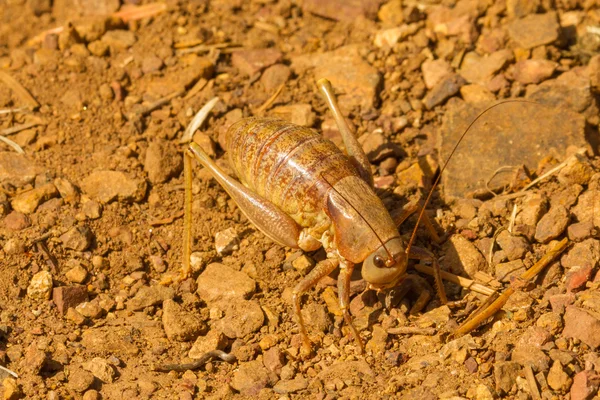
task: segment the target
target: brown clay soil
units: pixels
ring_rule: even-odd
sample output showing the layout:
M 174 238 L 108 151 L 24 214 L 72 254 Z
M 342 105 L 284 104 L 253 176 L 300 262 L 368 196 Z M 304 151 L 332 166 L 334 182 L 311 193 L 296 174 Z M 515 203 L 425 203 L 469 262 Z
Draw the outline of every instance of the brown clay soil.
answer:
M 168 0 L 153 5 L 142 0 L 0 0 L 0 134 L 18 147 L 0 142 L 0 368 L 0 391 L 4 399 L 262 398 L 361 399 L 381 398 L 456 399 L 597 399 L 600 382 L 600 244 L 597 238 L 600 216 L 598 140 L 600 75 L 600 4 L 593 0 L 250 0 Z M 361 355 L 337 307 L 335 275 L 325 278 L 303 298 L 303 309 L 315 354 L 301 358 L 301 338 L 290 307 L 291 290 L 323 256 L 322 251 L 308 254 L 275 245 L 251 224 L 209 173 L 194 164 L 192 278 L 174 282 L 182 264 L 184 186 L 181 136 L 195 114 L 213 97 L 220 98 L 193 139 L 227 170 L 222 144 L 227 127 L 244 116 L 275 116 L 314 128 L 341 147 L 340 135 L 314 83 L 329 77 L 374 169 L 376 191 L 393 214 L 409 201 L 423 201 L 440 166 L 457 137 L 480 112 L 501 99 L 525 98 L 529 103 L 510 103 L 488 110 L 465 138 L 426 211 L 443 240 L 436 245 L 421 228 L 416 243 L 431 250 L 446 270 L 498 291 L 515 290 L 505 305 L 481 327 L 457 339 L 452 333 L 487 297 L 449 282 L 444 285 L 451 303 L 443 306 L 433 290 L 433 278 L 409 268 L 423 283 L 402 297 L 397 291 L 368 291 L 357 267 L 352 284 L 350 310 L 367 350 Z M 232 364 L 215 358 L 193 371 L 155 372 L 156 365 L 194 361 L 215 348 L 236 357 Z M 521 279 L 521 274 L 563 240 L 568 246 L 535 279 Z M 433 297 L 419 313 L 410 312 L 419 294 L 430 291 Z M 407 240 L 417 220 L 413 215 L 399 229 Z

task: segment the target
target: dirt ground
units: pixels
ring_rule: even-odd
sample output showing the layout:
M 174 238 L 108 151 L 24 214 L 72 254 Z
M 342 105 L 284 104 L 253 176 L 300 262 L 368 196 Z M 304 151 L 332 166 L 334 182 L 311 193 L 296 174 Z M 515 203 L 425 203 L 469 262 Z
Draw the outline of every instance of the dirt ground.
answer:
M 313 399 L 598 399 L 600 382 L 600 192 L 599 125 L 600 63 L 600 3 L 593 0 L 303 0 L 206 0 L 147 3 L 143 0 L 0 0 L 0 391 L 4 399 L 240 398 Z M 376 191 L 393 216 L 411 201 L 423 201 L 460 134 L 479 115 L 445 172 L 426 210 L 442 240 L 436 244 L 421 227 L 415 243 L 432 251 L 445 271 L 474 280 L 479 286 L 444 283 L 450 302 L 444 306 L 435 294 L 433 277 L 409 267 L 423 284 L 402 296 L 398 290 L 368 291 L 357 267 L 351 286 L 350 310 L 367 350 L 361 355 L 337 304 L 336 274 L 325 278 L 303 298 L 303 313 L 314 348 L 312 357 L 300 357 L 301 340 L 291 307 L 292 288 L 324 257 L 323 250 L 308 254 L 276 245 L 251 224 L 207 171 L 194 164 L 192 278 L 176 281 L 182 262 L 184 188 L 181 137 L 195 114 L 215 96 L 219 99 L 192 138 L 227 171 L 224 136 L 228 126 L 246 116 L 276 116 L 317 130 L 341 147 L 341 136 L 315 85 L 318 78 L 330 78 L 346 115 L 373 166 Z M 513 294 L 495 315 L 471 332 L 457 338 L 456 330 L 486 299 L 480 288 Z M 157 365 L 191 362 L 216 348 L 236 358 L 232 363 L 213 358 L 196 370 L 157 372 Z M 566 246 L 531 280 L 525 271 L 559 246 Z M 428 291 L 432 296 L 422 311 L 410 313 L 419 295 Z M 407 241 L 417 221 L 413 215 L 398 229 Z M 499 100 L 524 98 L 525 102 L 494 106 Z

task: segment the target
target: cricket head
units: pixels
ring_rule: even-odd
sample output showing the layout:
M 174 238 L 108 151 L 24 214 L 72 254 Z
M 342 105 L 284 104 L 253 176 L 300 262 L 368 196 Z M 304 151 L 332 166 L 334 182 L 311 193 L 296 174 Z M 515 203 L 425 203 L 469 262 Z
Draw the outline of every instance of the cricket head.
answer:
M 362 268 L 362 276 L 368 284 L 369 289 L 378 290 L 386 289 L 397 286 L 406 275 L 408 259 L 406 248 L 403 242 L 399 237 L 395 237 L 384 243 L 373 252 L 364 260 Z

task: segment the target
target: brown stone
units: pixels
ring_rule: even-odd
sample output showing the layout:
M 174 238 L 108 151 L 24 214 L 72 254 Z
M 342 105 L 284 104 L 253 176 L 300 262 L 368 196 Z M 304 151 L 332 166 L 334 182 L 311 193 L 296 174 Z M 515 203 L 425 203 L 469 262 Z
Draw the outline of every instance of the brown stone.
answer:
M 421 69 L 423 74 L 423 79 L 427 88 L 431 89 L 438 83 L 447 75 L 453 72 L 453 69 L 447 61 L 443 59 L 438 59 L 434 60 L 427 60 L 421 65 Z
M 520 375 L 521 367 L 517 362 L 511 362 L 505 361 L 503 362 L 496 362 L 494 365 L 494 376 L 496 385 L 496 389 L 501 393 L 506 393 L 510 392 L 512 387 L 515 383 L 516 377 Z
M 96 171 L 87 176 L 82 182 L 81 187 L 85 193 L 101 202 L 106 203 L 116 200 L 123 202 L 140 201 L 145 197 L 147 189 L 147 184 L 145 180 L 141 180 L 129 178 L 126 174 L 120 171 L 113 171 L 106 170 L 102 171 Z
M 56 197 L 60 194 L 54 185 L 55 184 L 49 183 L 42 186 L 22 193 L 14 197 L 11 202 L 12 208 L 16 211 L 26 214 L 30 214 L 34 212 L 40 204 L 52 198 Z
M 580 70 L 570 70 L 560 75 L 555 79 L 547 80 L 538 85 L 531 85 L 527 87 L 526 95 L 526 99 L 557 108 L 561 111 L 555 113 L 563 116 L 567 109 L 577 112 L 582 112 L 588 108 L 592 103 L 591 83 L 588 76 Z M 584 147 L 577 142 L 573 143 L 569 142 L 570 145 L 574 145 L 580 147 Z
M 194 313 L 183 310 L 181 306 L 171 299 L 166 299 L 163 303 L 163 314 L 162 318 L 163 326 L 169 340 L 182 341 L 189 341 L 194 339 L 207 331 L 207 327 L 203 320 L 199 318 L 199 316 Z
M 312 127 L 315 123 L 316 115 L 312 110 L 311 104 L 299 103 L 301 104 L 293 104 L 282 106 L 276 107 L 268 113 L 279 118 L 287 120 L 294 124 L 308 127 Z
M 427 109 L 431 109 L 438 105 L 442 104 L 451 97 L 457 94 L 460 90 L 460 89 L 466 82 L 459 74 L 449 74 L 435 85 L 427 94 L 423 100 L 423 103 Z
M 197 293 L 205 302 L 210 303 L 216 302 L 222 300 L 230 301 L 242 299 L 247 299 L 253 294 L 256 289 L 256 283 L 243 272 L 236 271 L 228 266 L 217 263 L 212 263 L 207 266 L 197 279 Z
M 383 0 L 332 0 L 328 1 L 312 0 L 306 0 L 301 3 L 304 10 L 319 16 L 339 21 L 352 22 L 360 17 L 374 19 L 377 14 L 378 9 Z
M 148 175 L 148 179 L 153 183 L 163 183 L 167 181 L 171 178 L 179 175 L 183 168 L 183 162 L 181 156 L 172 142 L 166 141 L 154 141 L 148 146 L 144 163 L 144 168 Z
M 225 312 L 225 317 L 213 324 L 218 328 L 228 337 L 233 339 L 238 338 L 242 338 L 259 330 L 264 323 L 264 314 L 258 302 L 251 300 L 238 300 L 229 304 Z
M 0 151 L 0 184 L 4 184 L 7 183 L 17 187 L 21 187 L 33 181 L 38 170 L 34 163 L 29 159 L 23 155 L 11 152 Z
M 262 83 L 264 88 L 267 93 L 274 93 L 277 88 L 282 84 L 288 81 L 291 74 L 291 69 L 287 65 L 281 64 L 275 64 L 265 69 L 261 76 L 260 82 Z
M 509 165 L 525 165 L 534 171 L 543 157 L 556 153 L 558 149 L 565 149 L 571 145 L 585 147 L 587 143 L 585 136 L 585 119 L 582 115 L 563 109 L 559 112 L 550 108 L 520 103 L 506 103 L 486 113 L 476 125 L 474 130 L 466 135 L 442 176 L 442 184 L 444 195 L 451 198 L 464 197 L 468 193 L 485 191 L 485 183 L 499 167 Z M 452 101 L 444 115 L 441 133 L 442 140 L 440 158 L 443 162 L 447 159 L 459 136 L 483 109 Z M 560 160 L 565 157 L 564 152 L 557 155 Z M 526 140 L 534 136 L 537 140 Z
M 8 229 L 15 231 L 19 231 L 24 229 L 30 226 L 31 222 L 30 218 L 26 215 L 17 211 L 13 211 L 7 215 L 3 220 L 4 226 Z
M 513 59 L 513 53 L 509 50 L 499 50 L 488 56 L 480 57 L 477 53 L 473 52 L 466 54 L 462 63 L 459 73 L 467 82 L 477 84 L 484 86 L 490 82 L 496 72 L 502 69 L 507 63 Z
M 342 93 L 338 99 L 343 112 L 349 111 L 355 107 L 361 107 L 366 110 L 372 108 L 377 104 L 382 81 L 381 75 L 376 69 L 363 59 L 357 46 L 349 45 L 330 52 L 302 55 L 293 58 L 291 67 L 298 75 L 309 68 L 314 68 L 314 79 L 326 78 L 330 80 L 336 92 Z
M 553 311 L 554 312 L 562 315 L 565 311 L 566 307 L 574 303 L 575 299 L 575 294 L 568 292 L 570 293 L 553 295 L 549 297 L 550 304 Z
M 558 39 L 560 28 L 556 12 L 541 14 L 533 14 L 514 21 L 507 26 L 510 38 L 518 44 L 521 48 L 529 49 L 540 46 L 550 44 Z
M 213 350 L 222 350 L 228 345 L 228 341 L 224 334 L 218 330 L 212 329 L 204 336 L 200 336 L 196 339 L 189 352 L 188 356 L 193 359 L 197 359 L 202 357 L 206 353 Z
M 59 238 L 63 244 L 63 247 L 74 250 L 79 251 L 83 251 L 87 249 L 91 246 L 94 236 L 89 227 L 85 226 L 77 226 L 72 228 L 60 236 Z
M 598 391 L 600 384 L 600 375 L 597 371 L 585 370 L 576 374 L 573 378 L 573 383 L 570 390 L 571 400 L 591 400 Z
M 231 382 L 231 386 L 245 396 L 257 396 L 261 389 L 273 384 L 276 380 L 276 376 L 265 368 L 261 361 L 256 360 L 241 364 L 241 365 L 234 373 Z
M 551 77 L 558 65 L 556 62 L 548 60 L 524 60 L 516 63 L 513 72 L 513 76 L 516 81 L 525 84 L 537 84 L 550 77 Z
M 567 306 L 564 321 L 565 326 L 562 335 L 568 338 L 570 337 L 578 339 L 585 343 L 593 349 L 594 349 L 600 346 L 600 335 L 597 334 L 600 332 L 600 315 L 591 311 L 589 311 L 573 306 Z
M 487 104 L 493 102 L 496 98 L 494 94 L 489 90 L 485 87 L 480 85 L 473 84 L 461 86 L 460 93 L 465 102 L 475 105 L 479 103 Z
M 282 369 L 285 364 L 285 357 L 283 352 L 277 347 L 273 347 L 266 351 L 263 355 L 263 362 L 266 368 L 270 371 L 280 375 Z
M 147 307 L 160 304 L 166 300 L 174 299 L 175 293 L 172 288 L 159 285 L 154 286 L 144 286 L 138 291 L 134 297 L 127 302 L 127 308 L 133 311 L 141 310 Z
M 61 314 L 65 314 L 69 307 L 75 307 L 79 304 L 88 300 L 88 293 L 86 287 L 77 285 L 75 286 L 65 286 L 57 287 L 53 289 L 52 299 L 56 306 L 58 310 Z
M 248 76 L 252 76 L 257 73 L 270 66 L 277 63 L 281 60 L 282 54 L 279 50 L 272 48 L 266 49 L 251 49 L 233 52 L 231 63 L 242 73 Z
M 452 272 L 459 275 L 472 277 L 479 271 L 485 271 L 487 268 L 487 264 L 483 256 L 471 242 L 460 235 L 452 235 L 448 241 L 444 245 L 445 257 L 441 264 L 446 267 Z

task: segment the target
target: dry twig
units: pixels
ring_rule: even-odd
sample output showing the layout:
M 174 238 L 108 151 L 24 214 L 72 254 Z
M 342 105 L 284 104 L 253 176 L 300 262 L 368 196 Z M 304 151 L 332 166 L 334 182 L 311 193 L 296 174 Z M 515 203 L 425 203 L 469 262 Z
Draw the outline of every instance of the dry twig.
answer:
M 135 6 L 125 7 L 121 10 L 112 14 L 113 17 L 119 18 L 126 23 L 130 21 L 139 20 L 145 18 L 151 17 L 155 15 L 159 14 L 167 10 L 167 3 L 152 3 L 139 6 Z
M 193 47 L 200 45 L 203 43 L 203 39 L 192 39 L 190 40 L 185 40 L 178 42 L 174 43 L 173 47 L 176 49 L 181 49 Z
M 493 294 L 494 290 L 483 285 L 477 283 L 472 280 L 441 270 L 441 274 L 442 278 L 449 281 L 457 284 L 463 287 L 468 289 L 488 296 Z M 433 268 L 422 264 L 417 264 L 414 268 L 418 271 L 433 276 L 434 273 Z
M 481 324 L 501 309 L 515 291 L 514 286 L 509 286 L 491 305 L 473 318 L 462 324 L 454 333 L 453 337 L 458 337 L 468 333 L 475 329 Z M 565 238 L 556 244 L 537 262 L 520 276 L 521 280 L 528 281 L 532 279 L 546 267 L 551 262 L 567 248 L 569 239 Z
M 512 234 L 517 214 L 518 208 L 517 204 L 515 203 L 513 206 L 513 210 L 511 214 L 511 216 L 508 227 L 508 232 Z
M 181 218 L 184 214 L 184 213 L 185 212 L 181 211 L 170 217 L 159 219 L 152 220 L 147 223 L 152 226 L 156 226 L 167 225 L 172 223 L 177 219 Z

